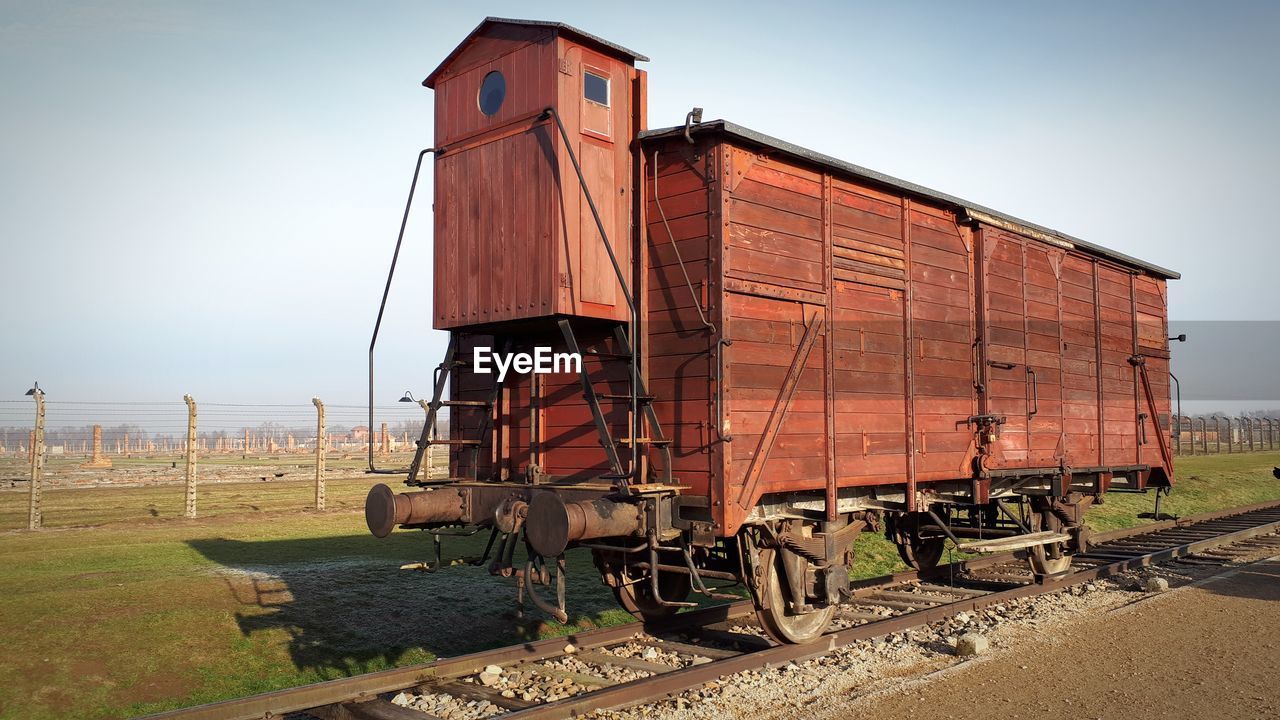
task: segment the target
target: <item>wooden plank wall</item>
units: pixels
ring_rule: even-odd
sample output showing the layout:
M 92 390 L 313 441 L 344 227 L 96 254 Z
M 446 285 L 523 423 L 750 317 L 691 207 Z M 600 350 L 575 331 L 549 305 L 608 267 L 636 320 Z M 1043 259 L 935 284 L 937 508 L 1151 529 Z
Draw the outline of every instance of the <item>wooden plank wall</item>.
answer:
M 728 448 L 729 484 L 726 495 L 737 499 L 754 457 L 765 452 L 761 440 L 777 402 L 780 392 L 814 311 L 826 306 L 824 251 L 823 175 L 789 163 L 774 161 L 740 149 L 723 147 L 719 154 L 719 166 L 727 173 L 721 193 L 723 251 L 726 295 L 724 299 L 725 333 L 734 343 L 726 351 L 727 410 L 734 439 Z M 799 372 L 796 388 L 762 466 L 754 494 L 825 487 L 828 451 L 824 373 L 827 337 L 822 337 L 812 348 Z
M 645 286 L 648 384 L 666 437 L 673 438 L 673 473 L 689 495 L 705 496 L 713 506 L 730 506 L 741 490 L 811 317 L 822 312 L 828 320 L 798 375 L 796 389 L 760 471 L 755 494 L 827 488 L 829 472 L 841 487 L 969 478 L 976 448 L 968 416 L 987 411 L 1006 416 L 995 465 L 1002 468 L 1160 464 L 1156 421 L 1146 420 L 1144 445 L 1137 415 L 1147 411 L 1130 356 L 1145 355 L 1161 427 L 1170 422 L 1165 282 L 997 228 L 961 228 L 949 211 L 724 144 L 666 143 L 656 165 L 646 158 L 645 201 L 649 263 Z M 481 477 L 517 477 L 536 456 L 546 472 L 559 479 L 584 479 L 609 472 L 575 375 L 548 375 L 537 393 L 529 376 L 514 376 L 497 413 L 497 428 L 480 454 Z M 700 321 L 697 306 L 732 342 L 723 361 L 728 444 L 717 435 L 714 335 Z M 598 392 L 626 393 L 625 364 L 587 357 Z M 459 372 L 452 386 L 453 398 L 488 399 L 488 378 Z M 472 434 L 481 414 L 455 411 L 450 428 L 456 438 Z M 603 328 L 579 333 L 585 349 L 614 350 Z M 977 376 L 974 339 L 984 332 L 981 359 L 1015 364 L 1013 369 L 987 367 Z M 608 409 L 610 428 L 618 438 L 628 434 L 622 402 Z M 716 511 L 722 531 L 733 532 L 746 509 Z M 453 476 L 471 472 L 467 449 L 454 448 Z M 1028 366 L 1035 371 L 1037 413 L 1027 418 L 1032 392 Z M 536 444 L 529 428 L 535 410 L 542 426 Z M 560 349 L 560 339 L 547 336 L 536 340 Z M 661 212 L 651 189 L 657 172 Z
M 982 411 L 1006 417 L 993 468 L 1160 464 L 1154 423 L 1147 428 L 1147 444 L 1139 448 L 1137 376 L 1129 360 L 1141 343 L 1156 355 L 1147 368 L 1167 424 L 1167 358 L 1162 356 L 1164 325 L 1163 282 L 1042 241 L 997 228 L 960 227 L 953 212 L 741 148 L 721 148 L 723 190 L 710 196 L 722 213 L 725 333 L 734 341 L 727 353 L 728 414 L 735 438 L 728 448 L 726 497 L 735 497 L 748 479 L 748 468 L 769 450 L 753 494 L 824 488 L 827 472 L 826 396 L 834 396 L 834 472 L 839 486 L 959 479 L 971 476 L 977 441 L 967 418 Z M 796 391 L 772 443 L 761 440 L 813 309 L 828 308 L 829 332 L 819 339 L 799 376 Z M 834 383 L 829 394 L 824 384 L 828 345 Z M 1013 367 L 977 367 L 981 358 Z M 986 342 L 976 348 L 981 322 Z
M 711 447 L 716 441 L 712 419 L 711 348 L 716 339 L 700 321 L 696 304 L 700 304 L 710 320 L 714 320 L 710 289 L 712 281 L 709 168 L 706 153 L 681 142 L 664 146 L 654 167 L 651 154 L 646 158 L 645 197 L 649 262 L 646 279 L 647 355 L 648 390 L 655 398 L 654 407 L 666 436 L 677 440 L 672 447 L 673 476 L 693 495 L 710 496 L 712 489 Z M 658 174 L 658 196 L 662 210 L 653 195 L 653 172 Z M 687 284 L 679 262 L 691 279 Z
M 438 330 L 554 312 L 559 287 L 556 271 L 555 223 L 559 217 L 557 168 L 547 158 L 553 138 L 546 127 L 505 137 L 499 132 L 555 102 L 557 96 L 556 47 L 551 33 L 541 32 L 479 39 L 456 59 L 435 84 L 436 147 L 455 143 L 463 147 L 434 159 L 434 325 Z M 486 116 L 477 109 L 476 97 L 484 76 L 494 69 L 504 73 L 508 95 L 496 115 Z M 502 183 L 490 182 L 495 176 L 507 179 Z
M 1147 441 L 1142 447 L 1141 462 L 1155 466 L 1162 464 L 1158 444 L 1154 433 L 1163 432 L 1167 437 L 1171 430 L 1171 403 L 1170 356 L 1167 339 L 1169 335 L 1167 301 L 1167 286 L 1164 280 L 1138 274 L 1134 279 L 1135 302 L 1137 321 L 1139 351 L 1145 358 L 1147 374 L 1157 406 L 1153 417 L 1148 417 L 1144 422 L 1146 431 L 1141 435 Z M 1143 398 L 1139 405 L 1140 412 L 1152 414 Z
M 838 180 L 833 182 L 831 198 L 834 305 L 833 328 L 837 454 L 836 472 L 841 485 L 901 482 L 907 476 L 905 380 L 905 326 L 906 250 L 901 199 Z
M 1099 385 L 1097 372 L 1099 352 L 1093 260 L 1069 253 L 1064 259 L 1061 276 L 1060 293 L 1063 322 L 1062 335 L 1063 344 L 1062 363 L 1063 428 L 1066 438 L 1066 456 L 1069 464 L 1079 467 L 1100 465 Z
M 900 482 L 912 473 L 921 481 L 966 475 L 974 450 L 967 418 L 975 412 L 972 339 L 973 299 L 969 237 L 946 212 L 786 162 L 735 148 L 724 157 L 728 170 L 724 209 L 728 221 L 724 234 L 726 331 L 734 342 L 728 353 L 730 423 L 735 428 L 730 461 L 730 497 L 743 483 L 754 458 L 768 449 L 757 493 L 819 488 L 827 484 L 827 459 L 834 457 L 834 475 L 841 486 Z M 808 358 L 773 444 L 760 442 L 813 308 L 828 308 L 828 329 Z M 830 438 L 825 423 L 828 393 L 833 396 L 834 420 Z M 829 357 L 833 384 L 828 392 L 823 379 Z M 824 278 L 825 252 L 830 252 L 830 278 Z
M 611 472 L 577 374 L 558 373 L 536 376 L 510 371 L 504 382 L 504 393 L 493 413 L 493 430 L 485 435 L 479 456 L 479 476 L 481 480 L 519 478 L 535 456 L 545 473 L 557 480 L 580 481 Z M 585 354 L 583 359 L 598 394 L 627 394 L 630 380 L 624 361 Z M 458 400 L 489 401 L 497 374 L 475 374 L 465 366 L 451 376 L 450 397 Z M 477 438 L 485 411 L 452 406 L 448 417 L 451 438 Z M 617 438 L 629 437 L 626 400 L 600 400 L 612 435 Z M 580 346 L 587 351 L 617 352 L 608 328 L 577 328 Z M 550 347 L 553 352 L 564 352 L 566 348 L 560 336 L 542 333 L 523 337 L 511 352 L 531 352 L 535 345 Z M 470 446 L 450 447 L 451 477 L 473 477 Z M 465 335 L 459 358 L 470 361 L 473 346 L 480 345 L 498 350 L 502 340 L 488 335 Z M 540 428 L 535 439 L 531 434 L 532 414 L 538 413 Z M 619 445 L 620 457 L 629 458 L 630 448 Z
M 916 440 L 916 480 L 924 481 L 970 476 L 975 449 L 973 428 L 967 418 L 977 413 L 973 340 L 975 336 L 971 231 L 958 227 L 953 213 L 911 201 L 903 201 L 910 210 L 908 219 L 911 305 L 910 346 L 913 381 L 913 429 Z
M 435 163 L 435 221 L 434 306 L 435 328 L 443 329 L 553 313 L 559 287 L 554 261 L 552 218 L 558 217 L 556 170 L 547 162 L 543 145 L 547 142 L 545 127 L 440 157 Z M 510 183 L 494 184 L 491 177 L 510 177 Z
M 1101 342 L 1102 434 L 1104 465 L 1127 465 L 1139 462 L 1137 414 L 1139 388 L 1135 370 L 1129 360 L 1137 351 L 1133 304 L 1133 285 L 1130 272 L 1106 264 L 1096 263 L 1099 322 Z
M 725 311 L 729 318 L 727 326 L 734 343 L 726 352 L 729 383 L 726 404 L 734 439 L 730 445 L 732 473 L 731 484 L 741 486 L 751 460 L 760 449 L 759 443 L 805 331 L 806 309 L 802 303 L 731 292 L 725 299 Z M 823 373 L 824 341 L 820 339 L 800 370 L 798 384 L 763 468 L 766 492 L 776 488 L 796 489 L 818 487 L 824 485 L 826 452 Z

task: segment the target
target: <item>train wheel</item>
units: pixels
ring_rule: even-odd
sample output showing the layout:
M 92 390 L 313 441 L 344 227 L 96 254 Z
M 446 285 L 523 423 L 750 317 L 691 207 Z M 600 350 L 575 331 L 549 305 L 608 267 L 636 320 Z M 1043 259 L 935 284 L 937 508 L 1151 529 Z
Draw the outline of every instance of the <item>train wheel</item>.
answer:
M 804 614 L 794 613 L 788 608 L 786 582 L 781 558 L 775 550 L 766 548 L 759 551 L 759 562 L 762 573 L 759 599 L 768 604 L 767 608 L 761 606 L 761 602 L 757 601 L 757 615 L 766 632 L 780 642 L 801 644 L 814 640 L 825 632 L 837 608 L 833 604 Z
M 904 515 L 891 522 L 889 536 L 894 543 L 903 562 L 910 567 L 921 570 L 937 566 L 945 552 L 946 538 L 941 536 L 931 537 L 921 537 L 918 530 L 919 521 L 915 518 L 909 519 Z
M 1040 545 L 1030 548 L 1027 553 L 1028 564 L 1038 582 L 1046 578 L 1061 575 L 1069 571 L 1071 566 L 1071 556 L 1065 543 L 1056 543 L 1049 545 Z M 1054 512 L 1052 505 L 1043 505 L 1036 509 L 1035 522 L 1030 529 L 1057 532 L 1064 532 L 1064 519 Z
M 946 539 L 941 537 L 923 538 L 916 536 L 905 542 L 897 545 L 900 556 L 907 565 L 913 568 L 922 570 L 934 567 L 938 565 L 944 553 Z
M 1058 557 L 1052 557 L 1053 554 L 1046 545 L 1032 547 L 1028 553 L 1028 560 L 1033 574 L 1039 579 L 1061 575 L 1070 570 L 1071 564 L 1071 556 L 1062 551 L 1058 552 Z
M 636 583 L 624 584 L 612 587 L 616 599 L 623 608 L 639 619 L 650 621 L 663 619 L 675 614 L 681 608 L 660 604 L 653 596 L 650 582 L 647 578 Z M 664 572 L 659 574 L 658 583 L 663 599 L 669 601 L 685 601 L 691 590 L 691 581 L 688 575 Z

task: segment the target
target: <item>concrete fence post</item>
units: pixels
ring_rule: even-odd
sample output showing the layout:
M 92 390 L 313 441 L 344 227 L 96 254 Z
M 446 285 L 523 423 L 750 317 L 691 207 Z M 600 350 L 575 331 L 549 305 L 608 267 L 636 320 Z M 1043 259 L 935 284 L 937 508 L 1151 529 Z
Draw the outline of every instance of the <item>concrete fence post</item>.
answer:
M 197 512 L 197 405 L 190 394 L 185 394 L 184 399 L 188 409 L 188 425 L 186 447 L 185 469 L 186 491 L 185 516 L 189 518 L 196 518 Z
M 315 506 L 317 510 L 323 511 L 325 507 L 326 496 L 325 491 L 325 477 L 324 479 L 327 445 L 325 410 L 324 405 L 320 398 L 314 396 L 312 401 L 316 408 L 317 414 L 315 473 Z
M 43 482 L 42 478 L 45 459 L 45 411 L 44 392 L 36 386 L 28 393 L 33 396 L 36 407 L 35 425 L 32 435 L 31 450 L 31 469 L 30 474 L 28 530 L 38 530 L 42 525 L 42 500 Z
M 432 480 L 435 467 L 434 457 L 440 445 L 429 444 L 424 454 L 424 460 L 425 468 L 424 477 Z M 424 411 L 428 420 L 431 416 L 430 409 L 430 402 L 424 398 L 417 401 Z M 427 437 L 429 441 L 435 439 L 436 436 L 435 427 L 428 429 Z M 415 442 L 415 451 L 416 449 L 416 441 Z

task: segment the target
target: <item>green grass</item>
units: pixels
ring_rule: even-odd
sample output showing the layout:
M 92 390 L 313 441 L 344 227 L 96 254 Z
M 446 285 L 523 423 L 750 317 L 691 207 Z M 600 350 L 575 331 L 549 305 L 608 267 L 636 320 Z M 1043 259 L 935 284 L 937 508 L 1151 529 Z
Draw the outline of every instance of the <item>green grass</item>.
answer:
M 1272 475 L 1272 468 L 1280 464 L 1280 452 L 1257 452 L 1177 458 L 1175 466 L 1175 486 L 1172 494 L 1162 500 L 1161 512 L 1185 516 L 1280 498 L 1280 481 Z M 1099 532 L 1153 522 L 1149 520 L 1138 520 L 1133 516 L 1140 512 L 1151 512 L 1154 508 L 1154 494 L 1127 494 L 1113 493 L 1105 496 L 1105 504 L 1091 508 L 1088 518 L 1091 528 Z
M 543 621 L 538 612 L 515 618 L 513 584 L 475 567 L 457 567 L 438 573 L 399 571 L 400 564 L 428 559 L 430 544 L 424 533 L 398 532 L 381 541 L 368 535 L 358 509 L 372 479 L 331 480 L 328 513 L 306 510 L 311 490 L 306 482 L 205 486 L 202 499 L 212 516 L 194 520 L 171 517 L 181 509 L 181 487 L 65 491 L 77 504 L 51 508 L 50 518 L 95 518 L 106 525 L 0 533 L 0 631 L 7 642 L 0 656 L 0 717 L 63 718 L 119 717 L 221 699 L 470 652 L 497 645 L 626 621 L 583 553 L 571 553 L 569 581 L 571 628 Z M 1177 488 L 1161 509 L 1186 515 L 1280 497 L 1280 483 L 1270 475 L 1280 453 L 1179 459 Z M 1151 509 L 1152 495 L 1113 495 L 1091 513 L 1091 523 L 1100 531 L 1134 523 L 1133 513 Z M 878 535 L 866 534 L 857 541 L 857 577 L 881 575 L 902 568 L 893 548 Z M 132 509 L 144 500 L 166 506 L 168 515 L 143 521 L 99 505 L 116 503 Z M 445 542 L 446 556 L 480 554 L 486 535 Z M 0 493 L 0 513 L 26 508 L 24 493 Z

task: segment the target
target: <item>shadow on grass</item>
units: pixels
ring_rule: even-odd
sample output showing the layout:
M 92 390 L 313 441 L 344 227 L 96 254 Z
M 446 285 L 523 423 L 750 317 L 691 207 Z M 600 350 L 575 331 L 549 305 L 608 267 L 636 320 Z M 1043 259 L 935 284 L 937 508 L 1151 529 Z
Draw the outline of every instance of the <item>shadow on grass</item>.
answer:
M 521 618 L 515 612 L 515 580 L 491 576 L 486 568 L 461 565 L 430 572 L 399 570 L 400 564 L 425 560 L 430 553 L 430 539 L 426 534 L 405 532 L 380 540 L 368 535 L 252 541 L 213 538 L 190 540 L 189 545 L 217 565 L 239 607 L 235 617 L 245 638 L 274 642 L 281 632 L 288 636 L 288 650 L 296 668 L 326 679 L 465 653 L 626 620 L 609 591 L 602 586 L 587 552 L 570 552 L 568 559 L 568 600 L 571 624 L 562 627 L 529 605 Z M 445 542 L 444 557 L 479 556 L 488 534 Z

